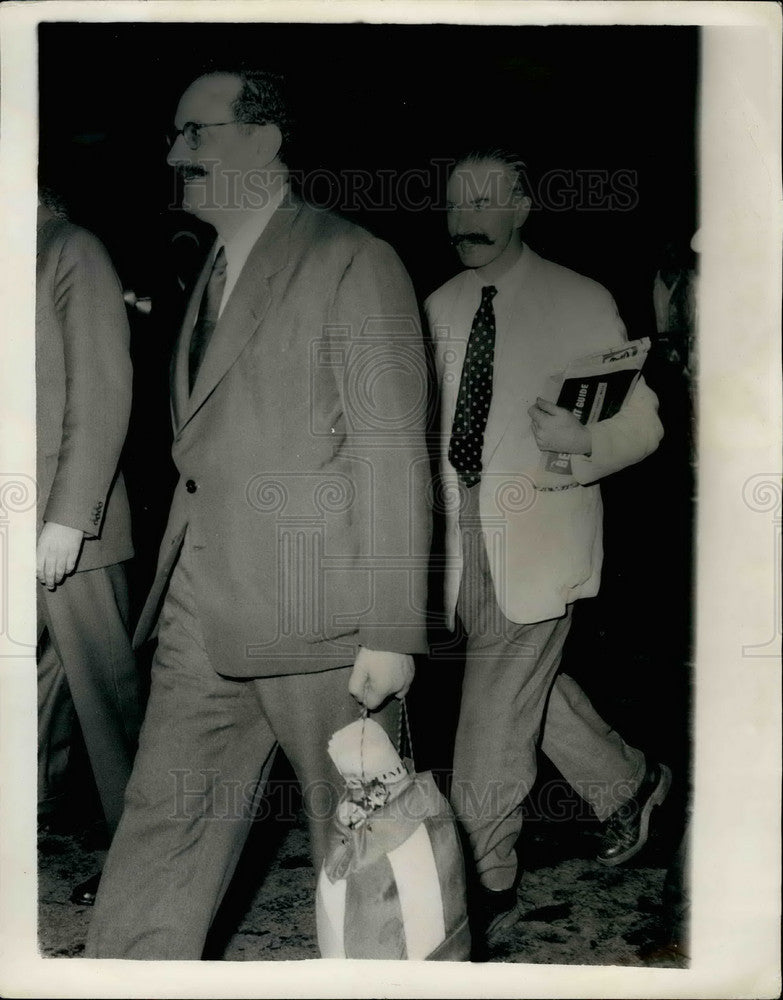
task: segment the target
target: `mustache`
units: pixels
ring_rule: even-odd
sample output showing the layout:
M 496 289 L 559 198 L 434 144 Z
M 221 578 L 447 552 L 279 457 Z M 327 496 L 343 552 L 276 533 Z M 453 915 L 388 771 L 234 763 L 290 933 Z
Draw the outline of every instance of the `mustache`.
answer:
M 478 232 L 454 235 L 450 241 L 453 247 L 458 249 L 463 244 L 484 245 L 491 246 L 495 242 L 489 238 L 486 234 Z
M 206 177 L 206 169 L 197 165 L 188 165 L 175 168 L 177 169 L 177 174 L 182 181 L 187 181 Z

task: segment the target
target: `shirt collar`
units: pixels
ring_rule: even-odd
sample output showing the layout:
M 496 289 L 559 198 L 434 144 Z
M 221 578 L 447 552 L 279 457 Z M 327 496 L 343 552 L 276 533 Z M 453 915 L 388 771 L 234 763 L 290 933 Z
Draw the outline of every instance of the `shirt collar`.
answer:
M 288 184 L 284 183 L 278 191 L 269 196 L 269 200 L 260 208 L 250 210 L 246 213 L 247 217 L 238 230 L 227 241 L 218 241 L 215 250 L 216 254 L 222 244 L 225 248 L 227 261 L 230 269 L 232 261 L 244 263 L 254 245 L 265 229 L 274 212 L 283 199 L 288 189 Z
M 482 288 L 492 285 L 497 289 L 498 296 L 508 297 L 510 293 L 519 288 L 528 270 L 532 253 L 529 247 L 523 243 L 522 252 L 516 262 L 497 280 L 490 282 L 483 278 L 475 268 L 471 270 L 470 275 L 479 295 Z
M 288 192 L 288 183 L 286 182 L 275 192 L 271 194 L 268 201 L 261 208 L 250 210 L 246 213 L 247 217 L 238 230 L 226 241 L 218 240 L 213 247 L 213 261 L 221 246 L 225 247 L 226 260 L 226 282 L 221 304 L 221 313 L 254 246 L 266 228 L 272 216 Z

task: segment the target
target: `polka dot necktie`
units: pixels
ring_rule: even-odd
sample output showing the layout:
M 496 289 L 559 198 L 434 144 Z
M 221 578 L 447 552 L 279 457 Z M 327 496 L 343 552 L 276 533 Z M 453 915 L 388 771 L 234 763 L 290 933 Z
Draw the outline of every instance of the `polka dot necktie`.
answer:
M 473 320 L 462 371 L 448 454 L 449 460 L 467 487 L 478 483 L 481 477 L 483 441 L 492 396 L 494 352 L 496 325 L 492 301 L 498 290 L 494 286 L 482 287 L 482 300 Z
M 217 323 L 220 306 L 226 281 L 226 259 L 225 248 L 221 246 L 216 256 L 209 279 L 201 300 L 198 316 L 192 332 L 189 350 L 189 387 L 191 394 L 210 339 Z

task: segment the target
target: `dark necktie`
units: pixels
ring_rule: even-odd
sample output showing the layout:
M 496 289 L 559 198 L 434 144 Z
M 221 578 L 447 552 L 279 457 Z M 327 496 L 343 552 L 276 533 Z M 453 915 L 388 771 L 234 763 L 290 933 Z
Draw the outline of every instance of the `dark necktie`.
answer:
M 224 247 L 221 246 L 215 258 L 210 276 L 201 301 L 198 315 L 191 338 L 189 352 L 189 388 L 192 393 L 198 372 L 217 321 L 226 279 L 226 257 Z
M 496 327 L 492 301 L 498 289 L 493 286 L 482 287 L 481 303 L 474 317 L 466 350 L 448 453 L 449 460 L 467 487 L 478 483 L 481 477 L 483 440 L 492 397 L 494 350 Z

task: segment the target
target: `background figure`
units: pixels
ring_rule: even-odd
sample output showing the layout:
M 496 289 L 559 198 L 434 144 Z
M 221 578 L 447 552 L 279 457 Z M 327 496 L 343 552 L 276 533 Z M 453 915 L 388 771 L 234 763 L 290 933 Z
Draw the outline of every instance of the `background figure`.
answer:
M 123 562 L 133 555 L 128 504 L 118 463 L 126 432 L 131 400 L 131 365 L 128 351 L 129 331 L 121 288 L 104 247 L 91 233 L 74 225 L 40 203 L 38 213 L 36 335 L 38 527 L 37 563 L 38 591 L 38 718 L 39 732 L 38 801 L 41 820 L 51 815 L 57 804 L 68 759 L 74 708 L 78 717 L 109 832 L 113 832 L 119 821 L 142 714 L 139 678 L 128 634 L 128 595 Z M 74 889 L 73 901 L 93 902 L 95 879 Z
M 698 258 L 701 235 L 698 230 L 690 239 L 682 235 L 666 240 L 660 266 L 653 281 L 653 301 L 658 335 L 653 358 L 656 387 L 661 399 L 661 410 L 677 431 L 664 446 L 674 454 L 663 457 L 670 467 L 677 470 L 687 487 L 689 500 L 693 503 L 696 460 L 696 424 L 698 357 L 697 351 L 698 289 Z M 684 789 L 682 829 L 678 845 L 667 871 L 661 898 L 661 919 L 659 932 L 643 951 L 644 956 L 665 954 L 686 955 L 690 954 L 690 877 L 691 855 L 690 846 L 691 780 Z M 681 718 L 691 719 L 690 693 L 684 691 L 679 699 Z M 688 544 L 688 527 L 684 525 L 676 529 L 673 546 Z M 675 637 L 671 660 L 678 662 L 680 651 Z M 669 513 L 675 525 L 678 511 Z M 689 761 L 689 753 L 682 756 Z
M 668 361 L 679 364 L 681 369 L 689 370 L 696 324 L 696 280 L 695 257 L 689 238 L 669 239 L 664 245 L 659 268 L 655 275 L 653 283 L 653 301 L 658 341 L 666 347 L 665 353 Z

